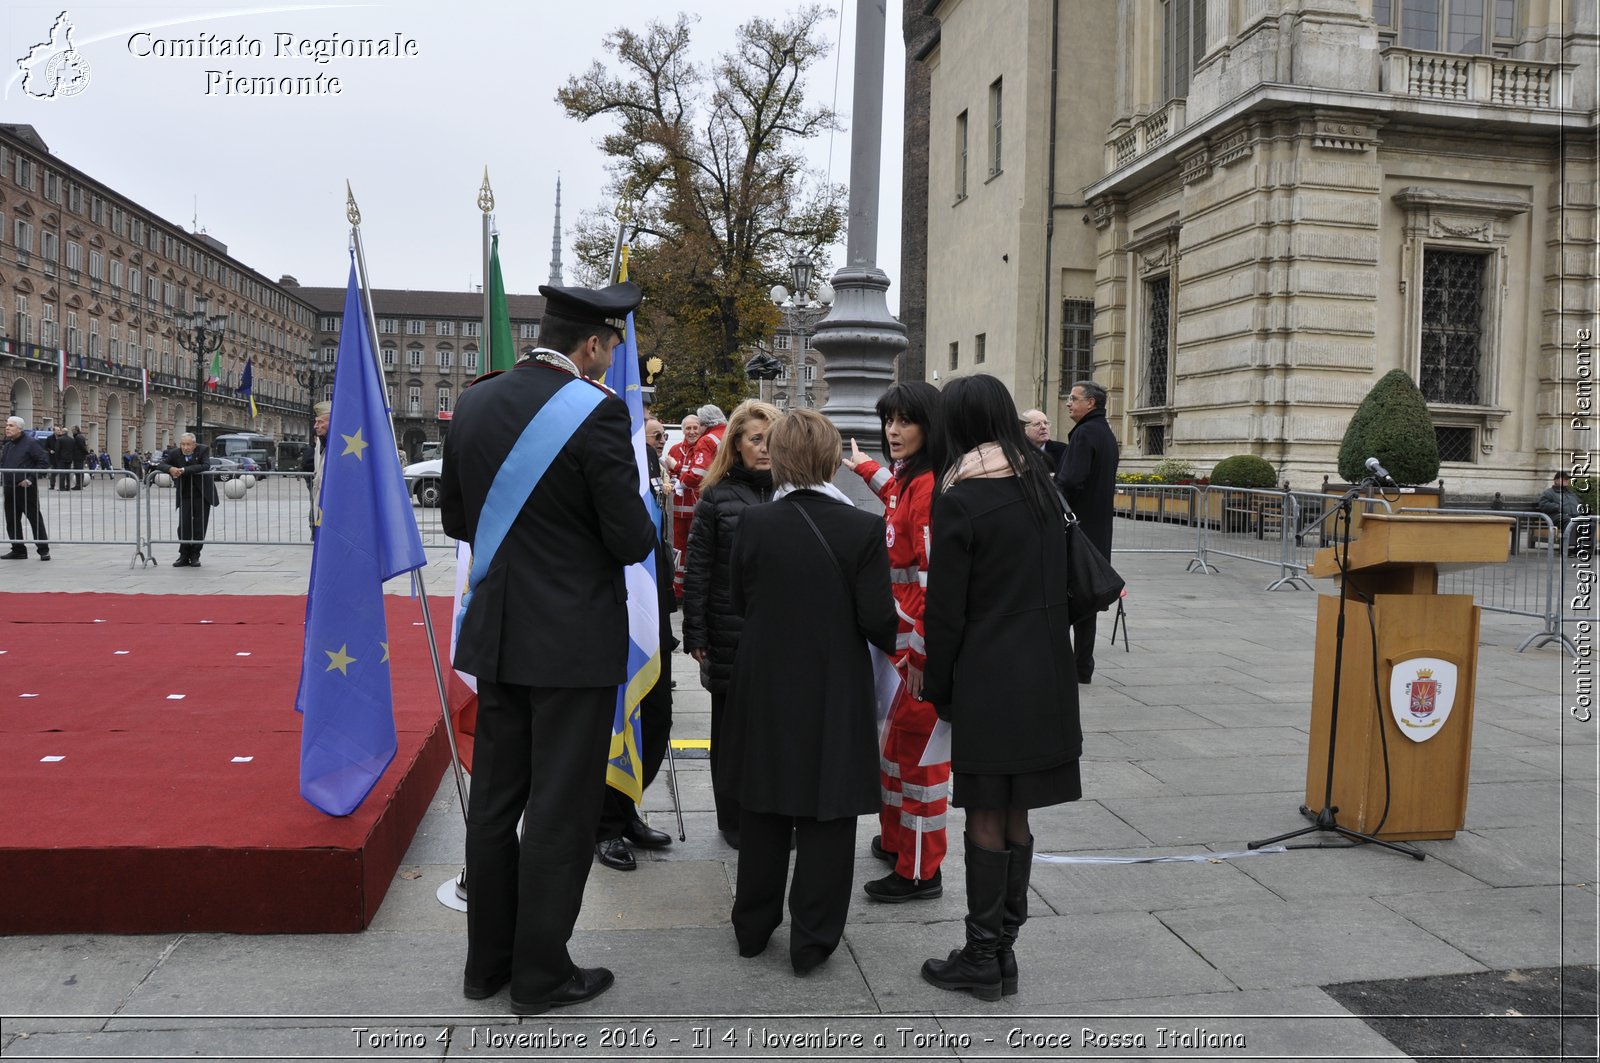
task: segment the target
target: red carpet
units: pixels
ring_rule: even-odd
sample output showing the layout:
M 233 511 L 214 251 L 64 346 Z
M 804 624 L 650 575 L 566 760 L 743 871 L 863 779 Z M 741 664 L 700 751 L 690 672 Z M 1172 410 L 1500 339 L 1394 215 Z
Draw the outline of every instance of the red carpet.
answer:
M 397 756 L 359 809 L 346 818 L 326 817 L 298 793 L 300 718 L 293 705 L 300 672 L 305 598 L 297 596 L 132 596 L 83 594 L 0 594 L 0 808 L 0 877 L 11 900 L 0 906 L 0 933 L 227 931 L 256 933 L 357 931 L 370 923 L 449 762 L 431 664 L 417 601 L 392 595 L 387 599 L 398 738 Z M 450 601 L 432 601 L 436 635 L 447 642 Z

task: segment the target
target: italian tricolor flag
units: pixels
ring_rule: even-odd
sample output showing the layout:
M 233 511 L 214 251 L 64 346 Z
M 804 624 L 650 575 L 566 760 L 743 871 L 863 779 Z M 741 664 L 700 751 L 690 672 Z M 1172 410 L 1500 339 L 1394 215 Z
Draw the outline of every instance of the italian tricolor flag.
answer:
M 205 383 L 206 389 L 216 391 L 220 384 L 221 365 L 220 348 L 214 352 L 211 365 Z

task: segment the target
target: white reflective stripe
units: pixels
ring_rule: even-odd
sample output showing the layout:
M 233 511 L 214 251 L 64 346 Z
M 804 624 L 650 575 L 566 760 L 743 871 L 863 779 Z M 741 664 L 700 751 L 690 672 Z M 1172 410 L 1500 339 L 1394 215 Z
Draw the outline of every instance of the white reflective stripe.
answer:
M 910 648 L 912 644 L 912 633 L 898 633 L 896 637 L 896 650 L 905 650 Z
M 946 814 L 924 817 L 902 812 L 900 819 L 903 827 L 920 832 L 946 829 Z
M 892 584 L 907 585 L 920 582 L 925 585 L 925 574 L 920 573 L 916 567 L 911 566 L 891 569 L 890 575 Z
M 921 861 L 922 843 L 922 834 L 920 830 L 915 834 L 914 843 L 914 859 L 913 880 L 920 882 L 922 878 L 922 865 Z
M 884 758 L 880 756 L 880 770 L 891 778 L 900 778 L 901 772 L 899 764 Z
M 902 807 L 903 803 L 903 798 L 900 793 L 883 788 L 880 788 L 881 799 L 883 804 L 890 807 Z
M 898 619 L 909 628 L 914 628 L 916 622 L 914 618 L 904 611 L 897 600 L 895 606 Z
M 909 648 L 920 655 L 926 656 L 926 646 L 923 637 L 914 631 L 910 632 Z
M 925 786 L 902 782 L 901 792 L 907 798 L 925 803 L 930 803 L 943 800 L 948 796 L 948 783 L 938 783 Z
M 880 467 L 878 471 L 874 473 L 869 482 L 871 488 L 875 493 L 879 492 L 890 479 L 892 474 L 887 468 Z
M 925 569 L 918 572 L 918 582 L 921 587 L 926 588 L 928 583 L 928 573 Z

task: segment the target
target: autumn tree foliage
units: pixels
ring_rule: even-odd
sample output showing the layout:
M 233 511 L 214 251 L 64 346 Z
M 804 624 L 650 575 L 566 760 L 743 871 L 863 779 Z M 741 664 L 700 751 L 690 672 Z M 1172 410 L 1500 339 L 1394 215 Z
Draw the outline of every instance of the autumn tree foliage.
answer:
M 821 31 L 828 9 L 808 6 L 779 20 L 756 16 L 739 28 L 734 46 L 706 67 L 691 56 L 691 17 L 680 13 L 674 23 L 651 22 L 642 32 L 616 28 L 602 40 L 610 59 L 597 62 L 558 91 L 557 100 L 574 119 L 608 121 L 612 127 L 598 142 L 611 161 L 613 202 L 624 202 L 631 247 L 628 275 L 643 287 L 647 301 L 636 316 L 641 352 L 659 354 L 666 367 L 656 380 L 658 409 L 672 419 L 708 400 L 728 408 L 753 391 L 742 365 L 779 322 L 768 293 L 774 283 L 788 284 L 788 263 L 797 250 L 811 253 L 826 277 L 818 251 L 839 237 L 845 192 L 812 171 L 801 154 L 806 143 L 839 127 L 832 109 L 806 101 L 805 78 L 831 50 Z M 576 243 L 581 273 L 589 283 L 605 282 L 617 229 L 616 211 L 609 205 L 581 216 Z

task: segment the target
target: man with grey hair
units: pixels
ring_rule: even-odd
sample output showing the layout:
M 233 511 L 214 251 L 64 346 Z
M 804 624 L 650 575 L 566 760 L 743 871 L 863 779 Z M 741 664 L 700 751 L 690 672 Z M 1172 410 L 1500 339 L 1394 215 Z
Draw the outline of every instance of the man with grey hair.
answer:
M 179 445 L 165 450 L 157 467 L 173 477 L 178 515 L 179 555 L 172 567 L 201 567 L 200 556 L 209 520 L 209 509 L 218 504 L 218 494 L 213 478 L 209 473 L 209 448 L 198 444 L 195 434 L 186 432 L 180 436 Z
M 1020 416 L 1025 436 L 1044 462 L 1050 475 L 1054 476 L 1059 468 L 1061 458 L 1067 448 L 1065 443 L 1051 439 L 1049 417 L 1041 409 L 1031 408 L 1022 412 Z
M 697 417 L 702 427 L 702 432 L 679 472 L 680 483 L 688 490 L 697 493 L 701 490 L 705 475 L 709 469 L 727 429 L 727 417 L 717 405 L 708 403 L 697 410 Z
M 1109 560 L 1111 554 L 1114 494 L 1119 452 L 1117 441 L 1104 413 L 1107 394 L 1104 386 L 1084 379 L 1073 384 L 1068 401 L 1068 413 L 1074 423 L 1056 478 L 1068 503 L 1076 514 L 1086 538 Z M 1074 646 L 1078 682 L 1088 685 L 1094 670 L 1094 642 L 1097 618 L 1092 614 L 1074 627 Z
M 26 559 L 27 555 L 21 532 L 22 517 L 26 516 L 33 534 L 40 560 L 51 560 L 46 527 L 38 507 L 38 470 L 50 468 L 50 459 L 43 446 L 25 431 L 26 426 L 22 417 L 12 416 L 5 421 L 4 443 L 0 445 L 0 488 L 3 492 L 5 529 L 12 548 L 0 559 L 15 560 Z

